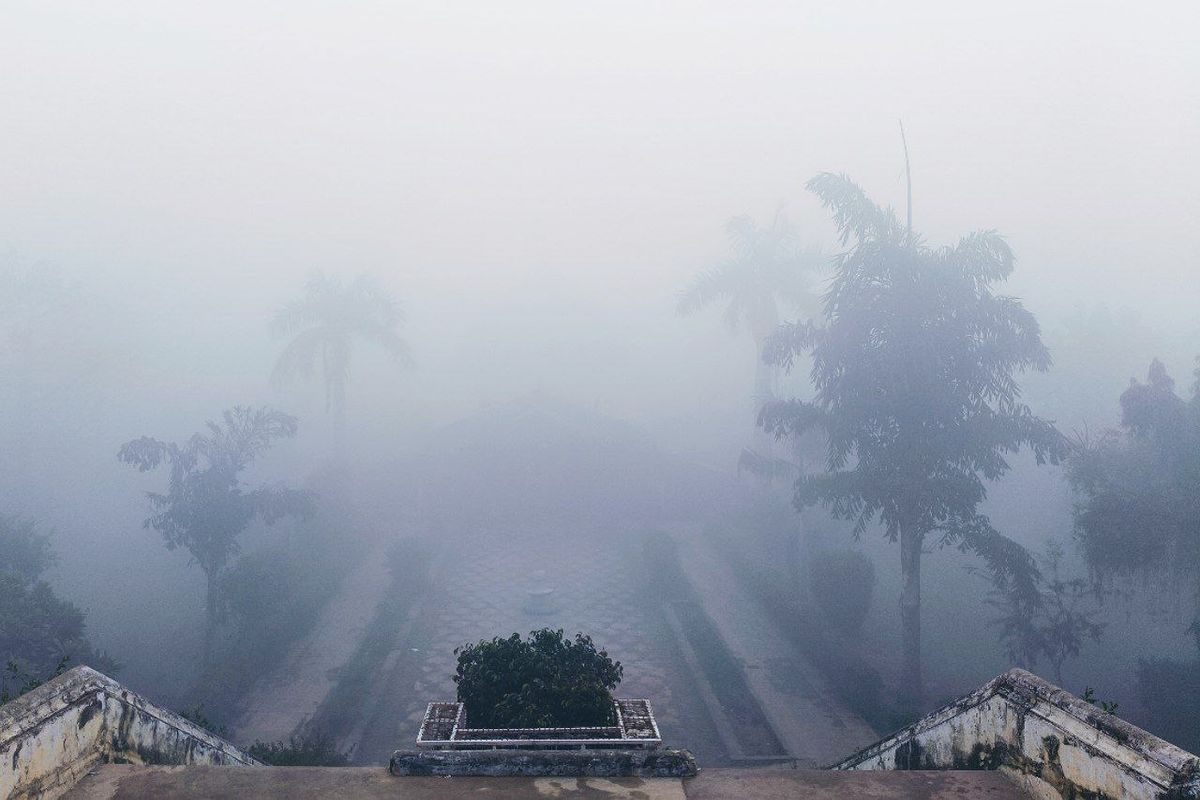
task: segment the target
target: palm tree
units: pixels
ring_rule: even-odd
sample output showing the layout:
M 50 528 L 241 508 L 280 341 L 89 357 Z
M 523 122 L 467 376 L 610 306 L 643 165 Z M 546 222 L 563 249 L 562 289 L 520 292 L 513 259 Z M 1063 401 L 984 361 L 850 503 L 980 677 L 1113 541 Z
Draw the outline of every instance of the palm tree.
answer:
M 725 318 L 732 330 L 745 322 L 756 345 L 756 369 L 754 399 L 757 408 L 774 397 L 777 369 L 762 359 L 763 346 L 780 323 L 780 300 L 796 307 L 806 319 L 817 312 L 817 299 L 812 290 L 811 279 L 821 263 L 818 252 L 800 247 L 796 234 L 780 210 L 769 227 L 759 228 L 750 217 L 742 216 L 730 220 L 726 227 L 734 256 L 715 267 L 697 275 L 689 287 L 678 296 L 677 313 L 688 314 L 719 300 L 726 300 Z
M 354 341 L 359 339 L 371 342 L 383 349 L 395 362 L 405 365 L 411 363 L 410 352 L 396 330 L 404 320 L 401 309 L 372 278 L 360 275 L 348 283 L 316 271 L 306 283 L 304 296 L 279 310 L 271 323 L 275 336 L 290 338 L 275 365 L 272 380 L 277 386 L 297 377 L 309 378 L 319 362 L 325 391 L 325 410 L 333 416 L 337 441 L 341 441 L 345 417 L 345 390 L 349 377 Z
M 769 227 L 759 228 L 749 216 L 734 217 L 725 225 L 733 255 L 715 267 L 696 276 L 689 287 L 678 296 L 677 309 L 678 314 L 689 314 L 719 300 L 727 301 L 724 317 L 732 331 L 745 322 L 755 343 L 756 366 L 753 399 L 756 414 L 775 397 L 778 369 L 764 359 L 764 346 L 780 324 L 780 301 L 792 307 L 806 320 L 819 312 L 819 303 L 811 284 L 822 264 L 818 251 L 801 247 L 796 233 L 780 208 Z M 773 440 L 756 429 L 753 447 L 744 448 L 739 460 L 739 472 L 744 469 L 770 481 L 803 470 L 803 452 L 797 447 L 795 451 L 796 461 L 775 456 Z M 789 533 L 786 556 L 791 586 L 797 597 L 803 592 L 800 564 L 804 526 L 798 523 Z

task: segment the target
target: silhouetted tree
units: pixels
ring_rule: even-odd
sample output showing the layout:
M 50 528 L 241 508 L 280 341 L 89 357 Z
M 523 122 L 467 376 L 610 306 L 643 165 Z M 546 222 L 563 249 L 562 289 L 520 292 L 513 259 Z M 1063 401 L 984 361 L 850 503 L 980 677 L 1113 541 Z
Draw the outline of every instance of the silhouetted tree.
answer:
M 1145 384 L 1135 380 L 1121 396 L 1121 429 L 1107 431 L 1095 441 L 1081 441 L 1068 465 L 1068 475 L 1079 499 L 1075 512 L 1076 536 L 1091 567 L 1101 578 L 1154 572 L 1169 573 L 1195 581 L 1200 575 L 1200 370 L 1191 397 L 1186 400 L 1177 395 L 1174 382 L 1160 361 L 1151 363 Z M 1193 622 L 1193 631 L 1200 632 L 1200 618 Z
M 1163 577 L 1189 584 L 1200 600 L 1200 369 L 1189 398 L 1181 397 L 1162 362 L 1152 361 L 1144 384 L 1134 379 L 1120 398 L 1121 428 L 1107 431 L 1096 439 L 1080 441 L 1068 465 L 1068 476 L 1076 493 L 1075 535 L 1095 576 L 1104 583 L 1120 577 Z M 1195 723 L 1200 711 L 1200 660 L 1176 661 L 1165 658 L 1138 659 L 1137 680 L 1141 699 L 1154 720 L 1155 730 L 1188 748 L 1200 747 L 1200 734 Z M 1193 618 L 1185 635 L 1193 637 L 1200 653 L 1200 616 Z
M 206 432 L 194 434 L 183 445 L 142 437 L 122 445 L 117 458 L 143 472 L 165 465 L 170 469 L 167 493 L 147 492 L 153 514 L 145 520 L 145 527 L 160 531 L 168 550 L 183 546 L 206 575 L 206 625 L 204 641 L 205 658 L 210 657 L 221 610 L 219 592 L 221 579 L 232 556 L 238 551 L 238 537 L 256 517 L 270 524 L 285 516 L 308 514 L 313 499 L 308 492 L 269 485 L 246 491 L 240 483 L 240 473 L 276 439 L 293 437 L 298 429 L 295 417 L 267 408 L 254 409 L 238 406 L 224 412 L 220 423 L 208 421 Z
M 780 322 L 780 301 L 796 307 L 805 318 L 818 311 L 818 302 L 810 281 L 823 263 L 816 252 L 801 247 L 796 233 L 780 210 L 769 227 L 759 228 L 747 215 L 732 219 L 726 227 L 733 253 L 732 257 L 710 270 L 700 273 L 678 298 L 677 312 L 685 315 L 718 301 L 726 302 L 725 319 L 733 330 L 745 322 L 754 341 L 758 355 L 754 391 L 755 404 L 759 405 L 773 398 L 775 390 L 775 368 L 761 358 L 763 346 Z
M 58 597 L 42 576 L 57 560 L 48 538 L 32 521 L 0 516 L 0 664 L 7 665 L 0 677 L 0 696 L 14 696 L 30 689 L 63 670 L 69 662 L 83 663 L 110 674 L 118 666 L 107 655 L 94 649 L 86 639 L 84 614 L 76 605 Z
M 824 324 L 798 323 L 783 326 L 770 342 L 765 357 L 788 369 L 798 353 L 812 353 L 815 399 L 770 402 L 760 413 L 760 424 L 778 437 L 796 436 L 816 427 L 828 437 L 827 473 L 800 476 L 794 489 L 797 508 L 824 503 L 836 517 L 854 520 L 857 536 L 878 516 L 891 540 L 899 542 L 902 578 L 900 601 L 907 699 L 916 706 L 922 697 L 920 630 L 921 556 L 926 545 L 953 545 L 983 557 L 999 588 L 1036 604 L 1036 565 L 1026 550 L 997 532 L 977 508 L 986 495 L 984 481 L 996 479 L 1010 469 L 1005 456 L 1028 444 L 1039 462 L 1057 462 L 1065 451 L 1062 435 L 1022 403 L 1014 372 L 1045 369 L 1050 362 L 1035 319 L 1015 298 L 994 294 L 991 286 L 1011 274 L 1014 256 L 1002 237 L 991 231 L 968 235 L 953 247 L 931 248 L 898 221 L 893 210 L 880 208 L 848 177 L 825 173 L 806 184 L 832 212 L 846 250 L 835 258 L 835 277 L 824 299 Z
M 989 601 L 1000 613 L 992 622 L 1000 627 L 1001 638 L 1013 663 L 1026 669 L 1034 669 L 1044 657 L 1050 664 L 1057 685 L 1063 685 L 1062 669 L 1067 660 L 1078 656 L 1086 640 L 1099 640 L 1105 626 L 1096 621 L 1098 594 L 1094 585 L 1083 577 L 1066 575 L 1064 571 L 1065 550 L 1056 542 L 1049 542 L 1039 560 L 1041 569 L 1037 582 L 1038 602 L 1031 604 L 1009 593 L 994 592 Z
M 316 272 L 306 283 L 304 296 L 278 311 L 271 325 L 275 335 L 289 339 L 274 368 L 272 379 L 277 385 L 297 377 L 309 378 L 319 363 L 325 392 L 325 409 L 333 415 L 336 434 L 340 443 L 344 426 L 346 385 L 349 379 L 354 342 L 357 338 L 377 345 L 398 363 L 407 364 L 412 361 L 407 347 L 396 331 L 403 321 L 402 311 L 375 281 L 363 275 L 348 282 Z

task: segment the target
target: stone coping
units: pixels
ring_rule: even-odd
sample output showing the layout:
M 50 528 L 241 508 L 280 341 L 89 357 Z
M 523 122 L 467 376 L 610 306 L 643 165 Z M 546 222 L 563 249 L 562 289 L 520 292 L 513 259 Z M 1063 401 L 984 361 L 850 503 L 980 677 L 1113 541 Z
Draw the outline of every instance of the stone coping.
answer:
M 172 712 L 159 708 L 105 675 L 80 665 L 0 707 L 0 797 L 57 797 L 98 763 L 170 764 L 179 765 L 199 764 L 261 766 L 260 762 L 241 749 Z
M 1004 769 L 1046 782 L 1063 796 L 1141 798 L 1200 798 L 1200 758 L 1021 669 L 1014 668 L 994 678 L 982 687 L 832 766 L 837 770 Z

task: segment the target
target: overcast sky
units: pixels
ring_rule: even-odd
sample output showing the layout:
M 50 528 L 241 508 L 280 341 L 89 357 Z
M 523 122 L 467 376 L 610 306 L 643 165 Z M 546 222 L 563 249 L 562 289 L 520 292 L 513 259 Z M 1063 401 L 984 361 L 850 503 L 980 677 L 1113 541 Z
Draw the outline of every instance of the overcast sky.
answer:
M 0 8 L 0 251 L 100 279 L 120 297 L 142 296 L 157 308 L 165 335 L 146 347 L 212 353 L 213 362 L 250 375 L 274 351 L 263 335 L 265 318 L 314 269 L 376 273 L 406 305 L 418 369 L 403 380 L 418 418 L 443 421 L 480 404 L 542 387 L 631 416 L 664 421 L 680 403 L 696 415 L 734 407 L 746 394 L 725 377 L 749 381 L 749 344 L 729 337 L 717 315 L 674 319 L 672 296 L 694 271 L 722 257 L 725 220 L 741 213 L 767 218 L 782 201 L 812 241 L 830 247 L 832 227 L 801 185 L 818 170 L 847 171 L 881 202 L 903 203 L 902 157 L 896 120 L 903 117 L 912 153 L 916 226 L 936 243 L 980 227 L 1006 233 L 1020 258 L 1012 288 L 1048 321 L 1078 305 L 1131 306 L 1145 319 L 1193 333 L 1200 296 L 1196 254 L 1200 251 L 1200 29 L 1194 3 L 948 3 L 910 2 L 737 3 L 61 2 L 7 0 Z M 680 386 L 714 388 L 681 398 Z

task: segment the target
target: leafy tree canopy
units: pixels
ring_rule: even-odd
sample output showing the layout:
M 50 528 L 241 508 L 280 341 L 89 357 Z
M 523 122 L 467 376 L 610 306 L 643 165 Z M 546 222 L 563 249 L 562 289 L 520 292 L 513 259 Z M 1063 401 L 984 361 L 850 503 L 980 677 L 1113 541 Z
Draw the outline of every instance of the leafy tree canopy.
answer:
M 165 465 L 170 469 L 167 492 L 148 492 L 152 513 L 143 524 L 160 532 L 168 549 L 184 547 L 203 570 L 207 580 L 206 607 L 205 656 L 210 658 L 216 628 L 225 611 L 220 599 L 221 582 L 231 559 L 239 550 L 238 538 L 256 517 L 269 524 L 289 515 L 305 516 L 313 510 L 311 493 L 273 485 L 247 490 L 241 484 L 241 472 L 276 440 L 296 435 L 297 419 L 278 410 L 237 406 L 224 412 L 221 422 L 208 422 L 204 433 L 196 433 L 182 445 L 145 436 L 122 445 L 117 458 L 143 472 Z
M 32 688 L 68 663 L 85 663 L 99 670 L 112 673 L 118 665 L 104 653 L 96 651 L 87 641 L 84 614 L 76 605 L 58 597 L 42 575 L 56 560 L 48 536 L 38 531 L 36 525 L 29 521 L 0 516 L 0 662 L 8 666 L 0 679 L 0 690 L 15 694 Z
M 297 377 L 309 378 L 320 363 L 325 391 L 326 410 L 340 416 L 344 413 L 346 383 L 349 378 L 355 340 L 367 341 L 377 346 L 398 364 L 408 365 L 412 359 L 406 344 L 397 331 L 405 319 L 401 308 L 376 281 L 364 275 L 347 282 L 317 271 L 307 280 L 303 297 L 287 305 L 277 312 L 272 322 L 272 333 L 288 340 L 276 363 L 272 376 L 273 383 L 282 384 Z
M 166 463 L 170 469 L 167 493 L 147 492 L 154 514 L 145 521 L 145 526 L 160 531 L 168 548 L 185 547 L 205 572 L 218 573 L 237 550 L 237 538 L 256 516 L 269 523 L 291 514 L 308 513 L 312 496 L 307 492 L 271 486 L 244 491 L 239 474 L 277 439 L 295 436 L 298 421 L 290 415 L 268 408 L 253 409 L 239 406 L 224 412 L 221 423 L 207 422 L 207 433 L 197 433 L 181 445 L 144 437 L 125 443 L 117 458 L 144 473 Z
M 1101 577 L 1161 571 L 1194 577 L 1200 573 L 1200 379 L 1188 399 L 1181 398 L 1164 366 L 1157 359 L 1150 365 L 1145 384 L 1135 379 L 1121 397 L 1121 429 L 1106 432 L 1095 441 L 1082 441 L 1069 465 L 1068 475 L 1080 499 L 1075 511 L 1076 535 L 1090 564 Z M 1200 639 L 1200 626 L 1192 628 Z
M 725 318 L 731 329 L 745 322 L 756 340 L 761 341 L 771 334 L 778 321 L 778 301 L 794 306 L 807 316 L 816 311 L 811 280 L 822 262 L 817 252 L 802 247 L 795 230 L 780 210 L 768 227 L 759 227 L 748 215 L 731 219 L 726 227 L 733 255 L 713 268 L 698 274 L 677 300 L 677 313 L 688 314 L 719 300 L 726 301 Z
M 798 353 L 811 352 L 814 401 L 781 401 L 765 406 L 759 422 L 778 436 L 795 436 L 817 427 L 827 435 L 827 473 L 803 476 L 796 485 L 797 505 L 828 504 L 836 516 L 854 520 L 860 533 L 878 516 L 893 540 L 907 523 L 923 534 L 937 533 L 940 544 L 957 544 L 979 551 L 1006 572 L 1030 558 L 1002 542 L 986 518 L 975 512 L 986 493 L 985 483 L 1008 472 L 1008 456 L 1028 445 L 1039 463 L 1056 462 L 1065 454 L 1065 442 L 1052 424 L 1035 416 L 1021 400 L 1015 373 L 1044 369 L 1051 363 L 1034 318 L 1016 298 L 994 293 L 992 286 L 1010 275 L 1015 257 L 1004 239 L 993 230 L 970 234 L 952 246 L 932 248 L 901 226 L 893 210 L 878 207 L 848 177 L 825 173 L 811 180 L 808 186 L 834 214 L 842 243 L 852 247 L 834 258 L 835 276 L 825 298 L 825 324 L 787 324 L 774 337 L 766 357 L 789 368 Z
M 845 250 L 834 258 L 834 276 L 824 298 L 823 321 L 784 324 L 764 349 L 765 359 L 790 369 L 799 353 L 811 354 L 814 399 L 768 402 L 760 413 L 760 425 L 780 438 L 800 436 L 814 429 L 826 435 L 826 472 L 800 475 L 794 488 L 797 508 L 824 503 L 836 517 L 855 521 L 855 536 L 879 518 L 890 540 L 900 540 L 902 579 L 901 603 L 907 682 L 915 701 L 920 703 L 920 560 L 927 541 L 973 551 L 985 560 L 998 587 L 1026 604 L 1038 603 L 1037 566 L 1026 550 L 1000 534 L 976 508 L 986 495 L 986 483 L 1009 471 L 1008 456 L 1027 446 L 1039 462 L 1058 462 L 1066 451 L 1064 437 L 1023 403 L 1016 375 L 1028 370 L 1044 370 L 1051 363 L 1035 319 L 1017 299 L 993 290 L 1013 271 L 1014 253 L 995 230 L 969 234 L 952 246 L 930 247 L 889 209 L 878 206 L 847 176 L 823 173 L 806 184 L 832 213 Z
M 455 680 L 459 702 L 465 703 L 469 724 L 474 727 L 577 727 L 615 725 L 613 692 L 622 677 L 622 665 L 612 660 L 604 650 L 598 650 L 589 636 L 577 632 L 573 641 L 564 637 L 563 631 L 546 628 L 532 632 L 526 641 L 516 632 L 511 637 L 485 640 L 455 649 L 458 660 Z

